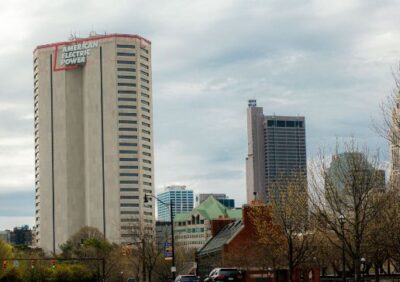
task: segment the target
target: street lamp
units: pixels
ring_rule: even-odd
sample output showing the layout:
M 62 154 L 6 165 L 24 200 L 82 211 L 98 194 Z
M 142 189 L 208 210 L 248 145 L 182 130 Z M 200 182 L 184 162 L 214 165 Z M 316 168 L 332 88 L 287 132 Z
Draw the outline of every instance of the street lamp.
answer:
M 345 237 L 344 228 L 345 218 L 343 214 L 341 214 L 338 218 L 340 224 L 342 235 L 342 281 L 345 282 L 346 282 L 345 269 Z
M 172 254 L 172 264 L 171 269 L 173 281 L 175 281 L 176 269 L 175 264 L 174 235 L 174 231 L 173 212 L 173 207 L 174 205 L 172 199 L 170 199 L 170 203 L 166 203 L 155 196 L 150 194 L 145 194 L 144 199 L 144 203 L 148 203 L 149 201 L 149 197 L 151 198 L 155 198 L 157 201 L 166 206 L 170 208 L 170 214 L 171 230 L 171 234 Z
M 365 272 L 366 266 L 366 260 L 363 256 L 360 260 L 361 266 L 361 273 L 362 281 L 364 281 Z

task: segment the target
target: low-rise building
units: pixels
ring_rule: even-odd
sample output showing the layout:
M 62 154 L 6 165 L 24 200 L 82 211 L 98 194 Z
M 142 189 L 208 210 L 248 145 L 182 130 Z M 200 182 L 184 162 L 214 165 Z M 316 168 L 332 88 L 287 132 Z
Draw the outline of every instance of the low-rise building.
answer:
M 10 242 L 10 230 L 3 230 L 5 231 L 0 231 L 0 240 L 4 241 L 5 242 Z
M 178 214 L 174 217 L 175 244 L 178 246 L 182 246 L 189 249 L 198 249 L 202 247 L 212 235 L 211 231 L 212 221 L 215 220 L 221 220 L 240 219 L 242 215 L 241 209 L 229 209 L 223 205 L 213 197 L 211 196 L 190 212 Z
M 10 233 L 10 243 L 14 244 L 15 245 L 22 245 L 31 246 L 32 244 L 32 229 L 30 229 L 28 225 L 23 225 L 25 226 L 18 227 L 14 227 L 14 228 Z
M 214 268 L 233 267 L 238 267 L 242 270 L 246 282 L 271 281 L 277 281 L 288 282 L 288 269 L 284 267 L 280 269 L 273 269 L 274 265 L 268 259 L 265 252 L 264 246 L 260 243 L 256 227 L 253 222 L 251 212 L 254 205 L 257 205 L 257 208 L 262 209 L 263 220 L 268 221 L 272 220 L 272 211 L 270 206 L 263 205 L 257 201 L 249 205 L 244 206 L 242 210 L 243 214 L 242 219 L 215 225 L 211 228 L 212 238 L 196 253 L 197 273 L 203 280 Z M 312 277 L 309 282 L 319 282 L 319 268 L 312 265 L 307 265 L 303 268 L 299 267 L 295 269 L 293 282 L 302 282 L 301 277 Z

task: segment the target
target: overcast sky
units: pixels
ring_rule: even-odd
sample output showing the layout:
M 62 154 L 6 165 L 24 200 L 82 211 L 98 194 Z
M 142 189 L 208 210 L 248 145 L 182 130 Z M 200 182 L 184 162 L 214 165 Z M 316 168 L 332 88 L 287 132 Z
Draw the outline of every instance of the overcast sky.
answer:
M 383 158 L 387 160 L 387 145 L 372 129 L 371 120 L 379 118 L 379 105 L 393 89 L 392 71 L 397 69 L 400 56 L 400 2 L 383 0 L 287 1 L 252 0 L 234 1 L 217 0 L 121 1 L 76 1 L 13 0 L 0 2 L 0 95 L 0 230 L 22 224 L 33 224 L 34 202 L 33 87 L 32 52 L 37 45 L 67 40 L 71 33 L 84 37 L 93 30 L 99 33 L 128 33 L 140 35 L 152 41 L 155 154 L 155 181 L 157 190 L 168 184 L 185 184 L 197 192 L 224 192 L 241 204 L 245 201 L 246 111 L 248 99 L 257 99 L 258 105 L 264 107 L 264 114 L 291 115 L 305 115 L 306 121 L 308 159 L 312 158 L 321 146 L 332 147 L 336 138 L 353 136 L 374 149 L 380 147 Z

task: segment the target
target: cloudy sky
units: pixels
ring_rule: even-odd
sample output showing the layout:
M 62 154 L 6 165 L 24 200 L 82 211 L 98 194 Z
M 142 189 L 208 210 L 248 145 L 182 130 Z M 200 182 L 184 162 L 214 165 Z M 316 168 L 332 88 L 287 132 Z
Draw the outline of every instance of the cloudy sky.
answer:
M 232 1 L 223 0 L 115 1 L 12 0 L 0 2 L 0 32 L 2 36 L 0 50 L 0 230 L 25 223 L 33 225 L 34 201 L 33 99 L 32 51 L 37 45 L 66 40 L 71 33 L 85 37 L 93 30 L 99 33 L 125 33 L 138 34 L 152 41 L 156 177 L 157 190 L 168 184 L 186 184 L 197 192 L 225 192 L 240 204 L 245 200 L 244 160 L 246 155 L 246 114 L 247 100 L 255 98 L 266 114 L 289 115 L 305 115 L 307 126 L 307 147 L 309 160 L 313 157 L 321 146 L 332 147 L 336 139 L 354 136 L 372 148 L 380 148 L 383 158 L 387 160 L 387 145 L 372 129 L 371 120 L 380 118 L 379 105 L 393 89 L 392 71 L 397 69 L 400 56 L 400 2 L 393 0 L 338 0 L 334 1 L 290 0 L 254 0 Z

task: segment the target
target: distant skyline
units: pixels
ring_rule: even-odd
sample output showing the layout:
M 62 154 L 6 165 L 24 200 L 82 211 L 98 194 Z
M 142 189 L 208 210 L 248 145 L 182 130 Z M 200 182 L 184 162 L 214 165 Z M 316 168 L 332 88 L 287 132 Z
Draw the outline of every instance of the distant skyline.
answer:
M 140 35 L 152 41 L 155 158 L 155 180 L 157 193 L 168 184 L 185 184 L 197 193 L 225 193 L 235 200 L 238 206 L 245 202 L 246 117 L 247 100 L 255 98 L 266 115 L 304 115 L 307 122 L 306 140 L 308 160 L 312 159 L 321 146 L 331 150 L 337 138 L 353 136 L 373 150 L 380 147 L 383 161 L 388 161 L 388 145 L 372 129 L 372 119 L 380 119 L 379 104 L 391 93 L 394 86 L 392 74 L 398 67 L 400 56 L 400 19 L 397 12 L 400 8 L 399 1 L 338 0 L 333 2 L 296 0 L 290 1 L 229 0 L 213 1 L 208 0 L 136 1 L 37 1 L 18 0 L 0 2 L 0 12 L 2 41 L 0 52 L 0 230 L 23 224 L 33 224 L 34 216 L 33 78 L 32 67 L 32 52 L 37 45 L 67 40 L 71 33 L 85 37 L 93 30 L 99 33 L 131 33 Z

